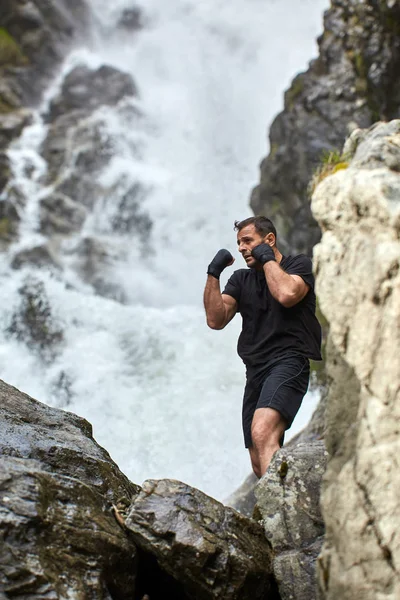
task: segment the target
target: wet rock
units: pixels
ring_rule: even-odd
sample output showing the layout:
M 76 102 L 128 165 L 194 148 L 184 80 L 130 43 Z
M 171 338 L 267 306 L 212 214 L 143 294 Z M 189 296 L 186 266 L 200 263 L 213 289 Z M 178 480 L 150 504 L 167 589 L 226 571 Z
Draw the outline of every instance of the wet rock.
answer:
M 131 76 L 112 67 L 105 65 L 96 70 L 91 70 L 86 66 L 82 65 L 75 68 L 68 74 L 63 82 L 60 94 L 51 101 L 47 117 L 50 122 L 54 122 L 58 117 L 76 110 L 82 110 L 90 114 L 102 106 L 115 106 L 124 98 L 137 95 L 137 90 Z
M 48 235 L 55 234 L 69 234 L 80 230 L 87 216 L 87 212 L 85 208 L 65 195 L 59 193 L 55 193 L 40 200 L 40 232 Z
M 19 269 L 29 265 L 39 268 L 47 267 L 49 268 L 58 270 L 62 268 L 60 263 L 52 247 L 48 244 L 37 246 L 26 250 L 22 250 L 15 254 L 14 258 L 12 259 L 11 266 L 14 269 Z
M 56 184 L 55 190 L 70 196 L 72 200 L 80 201 L 91 209 L 93 205 L 86 202 L 86 194 L 80 192 L 77 184 L 68 193 L 62 186 L 65 178 L 69 178 L 72 169 L 75 180 L 81 176 L 85 177 L 86 182 L 95 180 L 100 171 L 109 161 L 114 153 L 111 141 L 102 122 L 88 122 L 84 111 L 75 111 L 60 117 L 50 128 L 42 147 L 41 153 L 48 164 L 47 184 Z
M 127 539 L 110 511 L 105 510 L 104 499 L 91 487 L 73 477 L 56 474 L 42 469 L 40 463 L 34 460 L 3 456 L 0 460 L 0 589 L 7 598 L 28 598 L 41 600 L 45 598 L 76 597 L 86 599 L 133 598 L 135 587 L 136 553 L 134 545 Z
M 125 524 L 137 544 L 142 550 L 155 556 L 161 568 L 181 583 L 188 598 L 199 600 L 251 600 L 278 600 L 279 596 L 274 586 L 270 571 L 271 559 L 270 545 L 264 537 L 262 528 L 255 522 L 226 507 L 203 493 L 183 483 L 172 480 L 149 480 L 143 484 L 143 489 L 132 504 Z
M 256 510 L 264 527 L 266 538 L 270 541 L 274 553 L 273 568 L 282 600 L 317 600 L 316 561 L 322 545 L 324 525 L 319 504 L 322 478 L 325 471 L 328 453 L 322 440 L 304 443 L 298 443 L 294 448 L 283 448 L 276 453 L 267 472 L 255 488 L 257 503 Z
M 121 17 L 118 22 L 118 27 L 124 30 L 131 31 L 136 31 L 142 27 L 142 15 L 140 10 L 137 6 L 132 8 L 128 8 L 123 11 Z
M 7 200 L 0 200 L 0 249 L 6 249 L 9 245 L 17 236 L 20 218 L 19 213 L 14 204 Z
M 120 184 L 112 188 L 108 193 L 105 199 L 105 204 L 110 204 L 113 197 L 117 198 L 118 202 L 111 220 L 111 229 L 116 232 L 123 233 L 130 233 L 134 232 L 145 242 L 148 238 L 153 224 L 148 214 L 143 211 L 143 203 L 149 191 L 141 184 L 136 183 L 128 187 L 125 192 Z M 123 183 L 126 188 L 126 182 Z
M 6 186 L 11 174 L 10 167 L 10 163 L 8 157 L 6 153 L 1 152 L 0 155 L 0 194 L 1 194 Z
M 312 175 L 328 151 L 341 149 L 347 135 L 356 128 L 364 128 L 381 119 L 388 120 L 400 117 L 400 79 L 393 74 L 400 72 L 400 8 L 398 3 L 350 0 L 332 0 L 330 9 L 325 13 L 323 33 L 319 40 L 319 58 L 311 62 L 308 71 L 297 76 L 286 93 L 284 110 L 274 121 L 270 130 L 270 155 L 261 162 L 260 184 L 252 191 L 251 206 L 255 214 L 266 214 L 274 221 L 279 233 L 279 246 L 285 252 L 303 252 L 310 254 L 314 245 L 320 238 L 320 230 L 311 213 L 308 186 Z
M 136 565 L 136 549 L 118 524 L 110 510 L 111 504 L 125 496 L 127 504 L 138 492 L 139 488 L 128 481 L 108 455 L 94 440 L 90 424 L 77 416 L 42 404 L 0 380 L 0 591 L 5 597 L 32 598 L 36 599 L 66 597 L 73 594 L 82 599 L 134 598 L 135 589 Z
M 18 291 L 21 301 L 19 305 L 12 315 L 10 324 L 6 330 L 6 335 L 14 337 L 18 340 L 23 342 L 43 360 L 48 363 L 52 361 L 56 355 L 60 345 L 63 340 L 63 332 L 60 326 L 56 322 L 52 314 L 50 303 L 47 296 L 44 284 L 40 281 L 29 277 Z
M 357 134 L 357 143 L 350 142 L 353 157 L 347 168 L 328 177 L 319 183 L 313 196 L 312 208 L 323 232 L 321 243 L 315 249 L 316 287 L 322 309 L 330 324 L 329 343 L 327 350 L 327 371 L 331 380 L 327 409 L 326 443 L 330 456 L 322 493 L 322 511 L 326 526 L 326 537 L 318 563 L 319 578 L 322 596 L 327 600 L 362 598 L 368 600 L 386 597 L 395 600 L 400 594 L 400 586 L 397 574 L 400 557 L 399 527 L 400 515 L 397 489 L 399 485 L 398 457 L 400 445 L 400 259 L 400 180 L 398 171 L 400 140 L 400 119 L 387 123 L 378 123 L 368 130 Z
M 0 114 L 0 147 L 6 148 L 10 141 L 11 141 L 20 135 L 24 127 L 31 123 L 32 115 L 31 111 L 25 109 L 21 109 L 4 114 Z

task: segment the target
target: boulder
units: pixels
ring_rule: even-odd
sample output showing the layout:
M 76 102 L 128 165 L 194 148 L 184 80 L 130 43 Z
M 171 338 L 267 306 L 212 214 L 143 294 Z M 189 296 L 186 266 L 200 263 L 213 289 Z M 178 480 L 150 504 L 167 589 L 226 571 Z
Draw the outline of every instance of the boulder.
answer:
M 7 336 L 16 338 L 18 341 L 22 342 L 45 363 L 51 363 L 57 355 L 64 338 L 63 330 L 53 315 L 43 282 L 28 276 L 18 291 L 20 298 L 20 303 L 12 314 L 10 322 L 5 332 Z
M 68 197 L 60 193 L 54 193 L 44 198 L 40 202 L 40 229 L 41 233 L 49 235 L 56 234 L 69 234 L 80 231 L 87 216 L 87 211 L 84 206 L 79 204 Z
M 12 259 L 11 266 L 14 269 L 19 269 L 26 265 L 33 266 L 39 268 L 47 267 L 51 269 L 61 269 L 61 265 L 52 246 L 48 244 L 43 244 L 38 246 L 17 252 Z
M 180 582 L 188 599 L 199 600 L 258 600 L 278 600 L 278 595 L 271 573 L 271 549 L 260 525 L 193 488 L 176 480 L 148 480 L 143 485 L 142 490 L 131 505 L 125 524 L 136 543 L 142 550 L 155 556 L 161 568 Z
M 139 488 L 128 481 L 108 455 L 93 439 L 91 425 L 82 418 L 40 403 L 0 380 L 0 592 L 4 597 L 42 599 L 46 598 L 75 597 L 86 599 L 134 598 L 137 554 L 135 548 L 113 516 L 110 507 L 124 497 L 127 504 L 137 495 Z
M 27 109 L 18 109 L 20 110 L 11 111 L 2 115 L 0 111 L 0 148 L 6 148 L 10 141 L 11 141 L 19 136 L 25 126 L 31 123 L 32 117 L 31 111 Z
M 19 213 L 15 205 L 9 199 L 0 200 L 0 249 L 6 249 L 8 246 L 17 236 L 20 217 Z M 1 170 L 1 163 L 0 168 Z
M 354 133 L 347 146 L 349 165 L 319 183 L 313 196 L 312 207 L 323 233 L 321 242 L 315 249 L 316 287 L 322 309 L 330 324 L 327 364 L 329 377 L 335 380 L 329 391 L 327 414 L 326 445 L 331 457 L 325 474 L 322 496 L 322 510 L 326 528 L 326 538 L 318 563 L 319 578 L 322 596 L 327 600 L 384 599 L 394 600 L 400 596 L 400 586 L 397 574 L 400 559 L 399 524 L 400 520 L 398 455 L 400 447 L 400 269 L 400 119 L 387 123 L 378 123 L 367 131 Z
M 49 127 L 48 134 L 42 145 L 41 152 L 48 165 L 46 184 L 55 184 L 54 191 L 64 193 L 70 196 L 72 200 L 80 202 L 89 208 L 93 208 L 93 202 L 87 200 L 87 192 L 84 187 L 79 195 L 79 187 L 76 180 L 76 185 L 68 190 L 62 188 L 65 179 L 71 177 L 71 169 L 73 172 L 72 176 L 77 180 L 83 175 L 86 182 L 95 180 L 101 169 L 106 166 L 113 154 L 112 142 L 102 121 L 87 122 L 87 113 L 84 109 L 71 112 L 61 116 Z M 91 183 L 98 189 L 98 182 Z
M 105 509 L 104 498 L 92 487 L 74 477 L 49 472 L 43 469 L 39 461 L 3 455 L 0 460 L 0 594 L 4 592 L 4 598 L 26 598 L 41 600 L 49 598 L 71 598 L 108 600 L 112 598 L 134 598 L 136 567 L 136 549 L 117 524 L 111 511 Z
M 279 247 L 284 253 L 311 252 L 314 245 L 320 238 L 320 229 L 311 212 L 308 189 L 311 176 L 325 156 L 332 150 L 340 150 L 348 134 L 357 127 L 364 128 L 381 119 L 388 120 L 400 117 L 400 79 L 393 74 L 400 72 L 400 4 L 389 0 L 378 2 L 371 0 L 332 0 L 330 8 L 325 13 L 323 33 L 319 39 L 319 57 L 310 63 L 308 71 L 297 76 L 286 93 L 283 112 L 276 117 L 270 129 L 270 154 L 260 165 L 260 184 L 252 191 L 251 206 L 255 214 L 265 214 L 273 220 L 279 233 Z
M 136 87 L 131 76 L 111 66 L 103 65 L 95 71 L 84 65 L 76 66 L 64 79 L 59 93 L 50 103 L 47 119 L 53 123 L 58 117 L 76 110 L 82 110 L 89 114 L 93 113 L 96 109 L 102 106 L 115 106 L 124 98 L 138 95 Z
M 316 572 L 316 561 L 321 548 L 324 532 L 324 525 L 320 509 L 320 493 L 322 478 L 325 470 L 328 455 L 323 441 L 309 441 L 298 444 L 291 448 L 283 448 L 275 454 L 267 472 L 261 479 L 255 489 L 255 493 L 257 500 L 256 513 L 263 525 L 266 537 L 271 543 L 274 554 L 273 569 L 279 588 L 281 600 L 317 600 L 318 595 Z

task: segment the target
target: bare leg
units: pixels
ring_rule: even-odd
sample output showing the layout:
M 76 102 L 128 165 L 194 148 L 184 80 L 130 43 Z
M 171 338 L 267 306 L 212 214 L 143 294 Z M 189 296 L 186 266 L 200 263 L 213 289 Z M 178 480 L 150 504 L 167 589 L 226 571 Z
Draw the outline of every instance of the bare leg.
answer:
M 277 410 L 270 408 L 258 408 L 254 414 L 251 430 L 253 445 L 250 451 L 250 455 L 254 472 L 259 478 L 264 475 L 271 461 L 273 455 L 280 447 L 280 440 L 286 428 L 286 421 Z
M 261 476 L 261 467 L 260 467 L 258 454 L 254 446 L 249 448 L 250 457 L 253 470 L 254 473 L 260 480 Z

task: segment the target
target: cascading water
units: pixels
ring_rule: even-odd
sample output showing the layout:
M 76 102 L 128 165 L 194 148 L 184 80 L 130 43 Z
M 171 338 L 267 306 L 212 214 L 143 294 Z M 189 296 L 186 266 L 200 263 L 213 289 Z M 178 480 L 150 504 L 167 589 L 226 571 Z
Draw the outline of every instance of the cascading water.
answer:
M 143 13 L 143 28 L 133 35 L 116 27 L 123 10 L 132 6 L 127 0 L 92 0 L 95 35 L 90 47 L 78 49 L 68 58 L 36 118 L 10 150 L 15 183 L 29 201 L 22 215 L 19 241 L 3 254 L 0 263 L 4 308 L 1 317 L 0 360 L 2 378 L 40 400 L 80 414 L 93 424 L 95 437 L 131 479 L 139 484 L 146 478 L 170 477 L 183 480 L 222 500 L 235 489 L 251 469 L 241 435 L 241 402 L 245 371 L 235 351 L 240 324 L 237 318 L 222 332 L 207 330 L 201 302 L 206 266 L 220 246 L 235 250 L 234 220 L 249 216 L 248 199 L 251 187 L 257 182 L 257 164 L 265 151 L 265 130 L 273 115 L 281 108 L 283 88 L 316 52 L 314 39 L 321 29 L 326 0 L 305 1 L 300 5 L 292 0 L 269 1 L 151 0 L 137 4 Z M 107 202 L 96 202 L 81 231 L 61 243 L 58 250 L 62 269 L 56 272 L 27 266 L 12 272 L 8 264 L 19 251 L 33 247 L 46 239 L 38 231 L 39 200 L 49 192 L 43 184 L 47 166 L 39 151 L 47 129 L 41 115 L 67 73 L 78 63 L 94 68 L 106 63 L 132 75 L 139 89 L 139 97 L 126 103 L 142 114 L 131 122 L 122 109 L 101 108 L 93 116 L 113 139 L 113 156 L 101 173 L 100 183 L 116 190 Z M 63 341 L 51 361 L 44 360 L 25 343 L 9 333 L 14 314 L 22 299 L 19 291 L 31 274 L 44 286 L 55 325 L 63 332 Z M 99 296 L 74 268 L 77 250 L 87 237 L 108 243 L 112 257 L 105 268 L 110 285 L 120 290 L 120 301 Z M 137 235 L 112 231 L 109 224 L 115 217 L 118 196 L 137 183 L 145 190 L 140 207 L 152 220 L 152 228 Z M 317 400 L 309 393 L 292 433 L 304 426 Z M 237 254 L 237 267 L 243 266 Z

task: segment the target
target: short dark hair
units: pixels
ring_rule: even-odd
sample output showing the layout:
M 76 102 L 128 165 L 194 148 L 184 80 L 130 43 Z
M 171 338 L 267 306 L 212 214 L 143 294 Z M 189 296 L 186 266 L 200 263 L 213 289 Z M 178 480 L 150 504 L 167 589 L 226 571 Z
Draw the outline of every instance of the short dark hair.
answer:
M 235 221 L 234 226 L 234 231 L 239 231 L 245 227 L 249 225 L 254 225 L 256 231 L 264 238 L 268 233 L 273 233 L 276 239 L 277 236 L 275 227 L 271 220 L 264 216 L 258 215 L 260 216 L 250 217 L 241 221 Z

